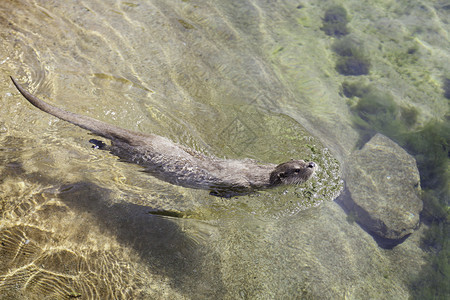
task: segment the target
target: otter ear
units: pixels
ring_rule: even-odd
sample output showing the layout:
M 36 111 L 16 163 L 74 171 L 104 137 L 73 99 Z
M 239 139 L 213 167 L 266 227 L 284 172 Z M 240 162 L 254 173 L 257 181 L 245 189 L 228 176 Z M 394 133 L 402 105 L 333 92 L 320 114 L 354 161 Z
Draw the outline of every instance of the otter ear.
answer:
M 286 176 L 284 172 L 280 172 L 274 171 L 270 174 L 270 183 L 273 184 L 280 184 L 282 182 L 282 178 L 284 178 Z

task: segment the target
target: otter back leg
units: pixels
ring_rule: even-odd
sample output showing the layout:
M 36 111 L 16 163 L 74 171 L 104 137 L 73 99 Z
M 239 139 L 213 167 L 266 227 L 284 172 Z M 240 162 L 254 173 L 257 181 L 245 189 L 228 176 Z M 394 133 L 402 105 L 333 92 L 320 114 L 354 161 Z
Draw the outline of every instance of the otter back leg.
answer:
M 107 150 L 109 149 L 108 145 L 101 141 L 96 139 L 90 139 L 89 142 L 93 144 L 92 148 L 96 149 Z

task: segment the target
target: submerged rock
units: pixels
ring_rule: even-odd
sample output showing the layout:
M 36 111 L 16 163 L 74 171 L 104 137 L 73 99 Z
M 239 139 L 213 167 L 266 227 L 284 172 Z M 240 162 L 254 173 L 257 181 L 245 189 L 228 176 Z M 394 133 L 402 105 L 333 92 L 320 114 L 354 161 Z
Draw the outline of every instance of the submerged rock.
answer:
M 343 203 L 355 220 L 370 232 L 384 239 L 396 240 L 401 239 L 412 233 L 419 226 L 419 215 L 423 206 L 422 202 L 418 195 L 420 187 L 420 179 L 415 159 L 393 141 L 381 134 L 377 134 L 360 150 L 356 151 L 351 155 L 346 174 L 349 197 L 345 197 Z

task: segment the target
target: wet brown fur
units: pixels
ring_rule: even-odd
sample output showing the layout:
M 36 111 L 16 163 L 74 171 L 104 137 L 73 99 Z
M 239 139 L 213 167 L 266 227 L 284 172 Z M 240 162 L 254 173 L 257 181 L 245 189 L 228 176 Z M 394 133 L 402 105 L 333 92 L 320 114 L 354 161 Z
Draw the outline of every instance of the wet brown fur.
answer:
M 14 84 L 23 96 L 33 105 L 45 112 L 90 131 L 95 134 L 111 140 L 111 146 L 103 144 L 101 148 L 109 151 L 124 161 L 137 164 L 156 177 L 173 184 L 191 188 L 210 190 L 212 194 L 220 196 L 228 196 L 248 193 L 255 190 L 269 188 L 283 184 L 299 184 L 309 179 L 315 173 L 316 165 L 312 162 L 306 162 L 302 160 L 292 160 L 279 165 L 271 164 L 260 164 L 251 159 L 237 160 L 228 160 L 207 156 L 173 142 L 166 138 L 156 135 L 135 132 L 102 122 L 92 118 L 76 114 L 53 106 L 37 98 L 25 90 L 15 79 L 11 77 Z

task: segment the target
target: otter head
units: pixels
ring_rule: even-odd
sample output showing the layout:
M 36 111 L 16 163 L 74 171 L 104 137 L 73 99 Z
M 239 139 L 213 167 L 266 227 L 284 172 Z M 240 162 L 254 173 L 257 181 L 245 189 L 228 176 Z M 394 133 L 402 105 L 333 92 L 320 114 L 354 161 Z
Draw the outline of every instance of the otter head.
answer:
M 291 184 L 299 184 L 304 182 L 310 178 L 314 173 L 317 167 L 317 165 L 313 162 L 306 162 L 302 160 L 293 160 L 288 162 L 280 164 L 275 169 L 270 175 L 270 185 Z

